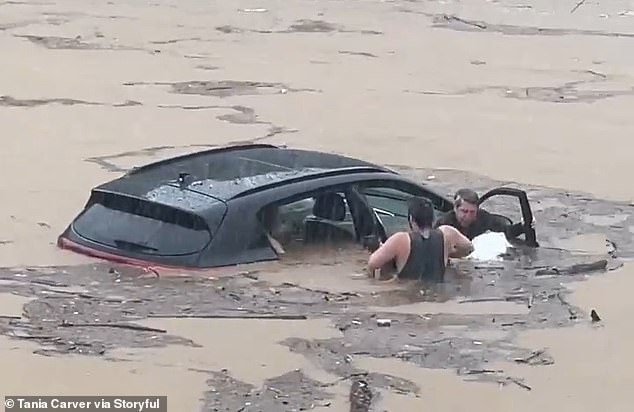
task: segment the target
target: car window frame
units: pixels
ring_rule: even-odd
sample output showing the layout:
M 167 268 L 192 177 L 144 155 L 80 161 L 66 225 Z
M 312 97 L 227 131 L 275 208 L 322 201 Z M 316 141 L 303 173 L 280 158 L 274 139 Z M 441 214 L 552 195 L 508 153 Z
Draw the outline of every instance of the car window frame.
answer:
M 340 193 L 344 194 L 344 198 L 347 210 L 346 216 L 351 215 L 350 224 L 351 222 L 355 234 L 355 238 L 357 238 L 358 229 L 353 209 L 350 206 L 350 196 L 354 183 L 340 183 L 326 186 L 297 193 L 278 199 L 264 203 L 259 207 L 256 213 L 257 220 L 260 224 L 260 229 L 265 236 L 267 235 L 266 229 L 261 219 L 262 213 L 266 208 L 275 206 L 276 207 L 286 206 L 304 199 L 317 196 L 324 193 Z M 275 248 L 272 246 L 270 240 L 266 241 L 276 254 Z
M 441 206 L 447 202 L 439 195 L 415 183 L 401 180 L 379 179 L 376 180 L 367 180 L 354 183 L 354 188 L 360 196 L 362 196 L 367 208 L 370 210 L 374 219 L 374 224 L 378 226 L 377 231 L 385 240 L 389 236 L 380 215 L 374 207 L 372 207 L 366 194 L 366 190 L 374 188 L 380 189 L 383 188 L 396 190 L 414 196 L 423 197 L 431 201 L 434 206 L 435 216 L 435 221 L 444 213 Z M 407 226 L 403 226 L 402 230 L 407 230 Z M 391 212 L 382 210 L 391 214 Z

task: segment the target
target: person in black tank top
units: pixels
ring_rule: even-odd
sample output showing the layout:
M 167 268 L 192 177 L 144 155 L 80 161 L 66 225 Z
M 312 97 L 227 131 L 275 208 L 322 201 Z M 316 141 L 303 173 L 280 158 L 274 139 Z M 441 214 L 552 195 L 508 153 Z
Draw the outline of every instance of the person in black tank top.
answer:
M 443 280 L 446 267 L 444 245 L 444 237 L 442 232 L 437 229 L 427 231 L 427 237 L 419 231 L 413 231 L 409 233 L 410 243 L 410 252 L 406 262 L 399 272 L 398 277 L 405 279 L 428 280 L 441 282 Z
M 432 203 L 427 199 L 420 197 L 413 197 L 408 203 L 408 210 L 410 231 L 406 232 L 399 232 L 393 235 L 370 256 L 367 269 L 371 277 L 375 277 L 377 271 L 393 262 L 397 270 L 397 277 L 407 279 L 443 281 L 446 267 L 449 256 L 458 257 L 471 253 L 472 243 L 453 227 L 444 226 L 433 230 L 434 212 Z

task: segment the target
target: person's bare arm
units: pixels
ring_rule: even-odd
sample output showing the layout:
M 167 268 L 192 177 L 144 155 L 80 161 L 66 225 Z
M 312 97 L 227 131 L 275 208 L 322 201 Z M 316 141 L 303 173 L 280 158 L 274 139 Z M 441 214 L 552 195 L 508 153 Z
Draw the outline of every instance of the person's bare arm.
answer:
M 450 250 L 449 257 L 460 258 L 465 257 L 472 253 L 474 249 L 472 242 L 453 226 L 444 225 L 439 227 L 446 239 L 449 241 Z
M 397 258 L 399 251 L 402 247 L 402 242 L 405 240 L 409 240 L 407 233 L 397 233 L 392 236 L 374 252 L 371 255 L 368 261 L 367 270 L 369 275 L 373 276 L 375 271 L 382 268 L 391 261 Z

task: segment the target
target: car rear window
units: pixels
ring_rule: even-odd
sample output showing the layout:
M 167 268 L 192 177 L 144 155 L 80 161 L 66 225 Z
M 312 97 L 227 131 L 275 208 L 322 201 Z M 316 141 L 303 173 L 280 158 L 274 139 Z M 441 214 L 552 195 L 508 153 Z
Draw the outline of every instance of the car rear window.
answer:
M 201 217 L 191 212 L 177 209 L 171 206 L 117 195 L 95 195 L 80 216 L 74 221 L 73 228 L 77 234 L 92 241 L 115 248 L 150 255 L 182 255 L 196 253 L 203 249 L 211 240 L 212 236 L 209 228 Z

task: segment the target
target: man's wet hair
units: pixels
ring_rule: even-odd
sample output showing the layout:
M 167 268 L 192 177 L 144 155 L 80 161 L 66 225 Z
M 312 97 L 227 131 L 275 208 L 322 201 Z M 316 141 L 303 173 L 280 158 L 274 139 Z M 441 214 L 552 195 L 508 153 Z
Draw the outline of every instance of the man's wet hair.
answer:
M 417 225 L 420 229 L 430 227 L 433 225 L 434 215 L 434 210 L 433 205 L 431 201 L 425 198 L 421 197 L 412 197 L 408 202 L 408 214 Z
M 479 196 L 473 189 L 464 188 L 457 191 L 454 197 L 454 205 L 459 208 L 463 202 L 466 202 L 474 205 L 478 205 L 479 200 Z

